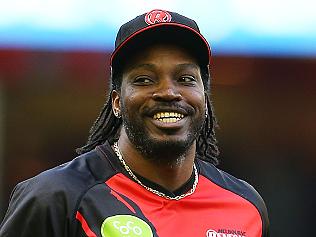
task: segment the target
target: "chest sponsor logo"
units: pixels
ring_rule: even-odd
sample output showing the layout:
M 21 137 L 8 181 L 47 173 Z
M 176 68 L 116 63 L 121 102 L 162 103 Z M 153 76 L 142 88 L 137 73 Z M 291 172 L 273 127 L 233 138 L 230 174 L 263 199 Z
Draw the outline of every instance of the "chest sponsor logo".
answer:
M 102 237 L 153 237 L 153 234 L 151 229 L 149 225 L 144 221 L 134 216 L 128 215 L 117 215 L 106 218 L 102 224 L 101 229 L 101 231 Z
M 237 230 L 219 229 L 217 231 L 210 229 L 206 231 L 206 237 L 246 237 L 246 232 Z

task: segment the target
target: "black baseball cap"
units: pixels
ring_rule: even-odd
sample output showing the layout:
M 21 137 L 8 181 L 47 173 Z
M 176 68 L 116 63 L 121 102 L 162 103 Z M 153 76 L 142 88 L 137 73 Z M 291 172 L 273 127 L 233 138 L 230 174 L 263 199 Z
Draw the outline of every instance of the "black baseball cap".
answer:
M 138 16 L 130 21 L 121 26 L 117 34 L 115 44 L 115 48 L 111 56 L 111 65 L 114 70 L 119 67 L 125 62 L 128 61 L 130 55 L 136 52 L 146 46 L 156 43 L 171 42 L 183 47 L 194 55 L 198 60 L 201 65 L 206 66 L 210 64 L 210 60 L 211 52 L 210 47 L 207 41 L 200 32 L 197 23 L 193 20 L 177 13 L 163 10 L 156 9 Z

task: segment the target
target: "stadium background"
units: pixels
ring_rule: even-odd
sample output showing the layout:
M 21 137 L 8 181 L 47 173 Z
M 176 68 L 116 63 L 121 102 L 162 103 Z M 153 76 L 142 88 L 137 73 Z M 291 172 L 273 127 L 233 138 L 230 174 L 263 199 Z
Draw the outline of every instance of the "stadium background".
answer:
M 292 36 L 286 33 L 274 36 L 262 34 L 247 38 L 244 31 L 240 30 L 226 38 L 212 38 L 212 32 L 208 32 L 209 25 L 219 25 L 214 31 L 221 31 L 222 21 L 215 22 L 211 10 L 208 16 L 203 15 L 201 31 L 206 32 L 214 53 L 212 64 L 213 81 L 212 86 L 213 101 L 220 127 L 217 132 L 221 152 L 220 159 L 220 167 L 236 176 L 248 181 L 261 193 L 269 209 L 272 236 L 286 237 L 297 236 L 313 236 L 314 213 L 316 212 L 315 170 L 316 166 L 316 45 L 315 29 L 311 28 L 301 39 L 299 35 Z M 90 126 L 98 114 L 106 98 L 109 72 L 109 60 L 117 27 L 123 22 L 138 14 L 154 8 L 148 4 L 140 9 L 118 15 L 121 20 L 110 25 L 100 23 L 91 31 L 84 29 L 71 35 L 67 29 L 62 32 L 57 30 L 47 31 L 34 27 L 33 31 L 16 24 L 1 25 L 5 20 L 3 7 L 0 20 L 0 221 L 7 207 L 10 193 L 17 182 L 24 180 L 46 169 L 67 161 L 75 157 L 75 148 L 85 143 Z M 170 1 L 174 4 L 163 1 L 160 7 L 181 12 L 199 21 L 197 15 L 202 6 L 196 9 L 184 8 L 180 1 Z M 215 1 L 200 1 L 217 11 L 215 19 L 224 20 L 218 15 L 225 14 L 225 8 L 234 1 L 226 1 L 226 5 L 217 6 Z M 281 0 L 276 3 L 269 2 L 271 9 L 279 13 L 288 10 Z M 111 11 L 118 12 L 127 1 L 118 1 Z M 256 17 L 251 1 L 245 1 L 249 11 L 254 11 L 249 17 Z M 306 18 L 307 25 L 316 25 L 316 18 Z M 271 21 L 269 14 L 266 15 L 260 29 Z M 299 17 L 297 28 L 304 28 L 303 21 Z M 39 5 L 38 1 L 33 1 L 34 7 Z M 296 9 L 296 13 L 307 14 Z M 298 6 L 309 2 L 304 0 Z M 92 37 L 91 32 L 99 32 Z M 59 19 L 63 23 L 67 19 Z M 271 7 L 282 7 L 277 9 Z

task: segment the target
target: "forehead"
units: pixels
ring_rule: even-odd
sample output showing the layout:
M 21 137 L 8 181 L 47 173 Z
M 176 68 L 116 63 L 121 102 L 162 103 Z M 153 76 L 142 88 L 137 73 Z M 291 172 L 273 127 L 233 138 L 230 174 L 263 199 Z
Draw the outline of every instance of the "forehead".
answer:
M 126 63 L 125 70 L 124 71 L 132 69 L 140 65 L 145 64 L 150 64 L 150 63 L 159 65 L 161 64 L 165 66 L 171 66 L 180 64 L 183 65 L 187 65 L 188 67 L 195 68 L 199 69 L 199 66 L 195 57 L 186 49 L 182 47 L 176 45 L 170 44 L 155 44 L 150 46 L 145 47 L 131 54 Z

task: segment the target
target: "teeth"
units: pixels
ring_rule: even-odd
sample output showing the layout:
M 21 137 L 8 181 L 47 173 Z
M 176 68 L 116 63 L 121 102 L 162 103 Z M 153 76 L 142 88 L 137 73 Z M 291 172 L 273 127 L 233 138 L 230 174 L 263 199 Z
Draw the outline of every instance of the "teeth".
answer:
M 158 120 L 165 123 L 174 123 L 180 120 L 180 118 L 159 118 L 161 119 L 156 119 Z
M 178 121 L 183 118 L 184 118 L 184 115 L 176 112 L 160 112 L 156 114 L 152 117 L 155 119 L 166 123 L 174 123 Z

